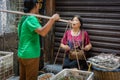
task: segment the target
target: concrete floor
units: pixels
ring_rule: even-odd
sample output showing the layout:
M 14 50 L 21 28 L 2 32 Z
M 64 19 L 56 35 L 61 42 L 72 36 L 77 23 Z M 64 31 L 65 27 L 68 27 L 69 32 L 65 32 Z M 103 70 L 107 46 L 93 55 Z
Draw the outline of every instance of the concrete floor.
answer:
M 52 65 L 48 64 L 50 65 L 46 65 L 43 70 L 44 72 L 44 69 L 46 73 L 50 73 L 51 72 L 55 74 L 61 71 L 62 70 L 62 66 L 60 65 L 54 64 L 56 65 Z M 19 76 L 13 76 L 7 79 L 8 80 L 19 80 Z M 43 73 L 38 74 L 41 75 Z
M 17 76 L 13 76 L 7 79 L 8 80 L 19 80 L 19 77 Z

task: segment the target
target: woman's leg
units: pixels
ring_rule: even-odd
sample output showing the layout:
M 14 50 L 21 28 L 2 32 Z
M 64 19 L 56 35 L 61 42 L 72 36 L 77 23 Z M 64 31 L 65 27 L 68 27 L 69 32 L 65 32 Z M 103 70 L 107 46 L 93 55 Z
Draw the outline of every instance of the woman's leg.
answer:
M 63 70 L 65 68 L 77 68 L 78 66 L 77 65 L 77 61 L 75 60 L 70 60 L 67 54 L 65 57 L 65 58 L 63 66 Z
M 79 61 L 80 63 L 82 71 L 83 70 L 87 70 L 88 68 L 88 64 L 87 66 L 86 60 L 81 60 Z
M 63 63 L 63 69 L 68 68 L 70 68 L 69 63 L 70 65 L 70 59 L 69 61 L 68 55 L 66 55 Z

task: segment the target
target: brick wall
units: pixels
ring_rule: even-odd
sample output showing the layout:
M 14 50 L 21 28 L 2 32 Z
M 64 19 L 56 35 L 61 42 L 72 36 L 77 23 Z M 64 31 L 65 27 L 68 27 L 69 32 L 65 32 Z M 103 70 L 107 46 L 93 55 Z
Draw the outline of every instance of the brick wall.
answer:
M 15 14 L 9 14 L 1 12 L 0 13 L 0 51 L 7 51 L 14 52 L 14 61 L 13 59 L 14 63 L 13 61 L 14 65 L 14 74 L 17 75 L 18 75 L 18 67 L 17 52 L 17 47 L 18 43 L 17 32 L 17 24 L 20 16 Z M 22 3 L 23 0 L 0 0 L 0 9 L 15 10 L 16 12 L 16 10 L 20 11 L 20 10 Z

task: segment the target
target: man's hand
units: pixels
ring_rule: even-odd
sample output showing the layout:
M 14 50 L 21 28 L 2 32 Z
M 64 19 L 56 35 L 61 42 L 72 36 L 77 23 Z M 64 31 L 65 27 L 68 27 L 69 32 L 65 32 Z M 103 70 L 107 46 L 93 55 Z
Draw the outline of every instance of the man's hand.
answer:
M 60 18 L 59 14 L 55 14 L 50 18 L 53 19 L 54 21 L 58 21 Z

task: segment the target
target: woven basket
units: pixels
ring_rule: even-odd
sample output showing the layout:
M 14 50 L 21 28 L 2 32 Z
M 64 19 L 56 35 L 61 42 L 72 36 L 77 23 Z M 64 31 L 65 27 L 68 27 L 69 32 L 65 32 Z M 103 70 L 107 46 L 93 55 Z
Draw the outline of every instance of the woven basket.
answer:
M 84 51 L 82 50 L 70 50 L 69 57 L 71 60 L 76 60 L 77 58 L 78 57 L 79 60 L 84 60 Z M 75 56 L 77 55 L 77 57 Z
M 95 80 L 120 80 L 120 69 L 117 69 L 113 71 L 107 71 L 100 69 L 98 69 L 94 68 L 94 76 Z
M 5 80 L 10 77 L 13 76 L 13 52 L 0 51 L 0 80 Z

